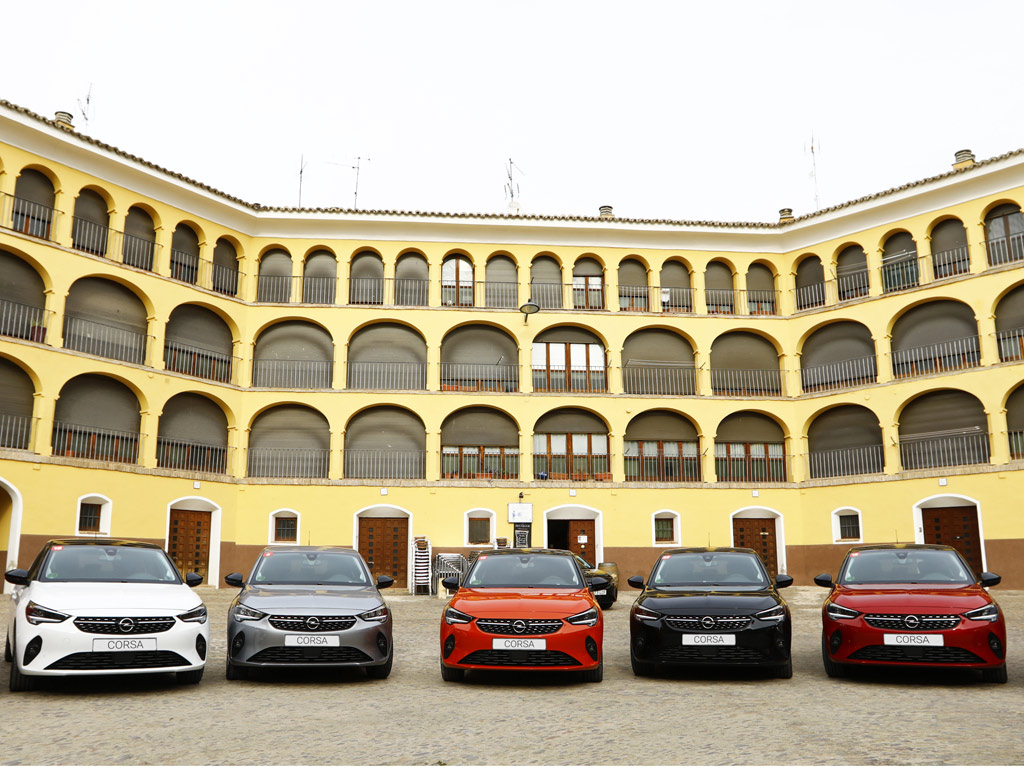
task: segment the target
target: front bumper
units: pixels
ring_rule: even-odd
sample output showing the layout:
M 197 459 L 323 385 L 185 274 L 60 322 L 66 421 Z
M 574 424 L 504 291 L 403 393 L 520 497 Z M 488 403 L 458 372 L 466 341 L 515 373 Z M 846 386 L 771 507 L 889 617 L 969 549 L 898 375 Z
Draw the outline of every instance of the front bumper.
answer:
M 630 616 L 631 652 L 636 659 L 643 662 L 667 665 L 724 666 L 755 666 L 784 664 L 790 659 L 791 629 L 789 618 L 775 624 L 754 619 L 749 628 L 736 631 L 722 632 L 715 630 L 715 634 L 727 634 L 735 637 L 735 645 L 713 646 L 683 645 L 683 635 L 703 634 L 677 630 L 666 625 L 664 619 L 643 620 Z
M 390 615 L 385 622 L 369 622 L 357 617 L 352 628 L 336 631 L 288 631 L 271 627 L 268 617 L 255 621 L 238 621 L 230 617 L 228 623 L 228 659 L 238 666 L 258 668 L 283 667 L 330 667 L 377 666 L 385 664 L 392 650 L 392 621 Z M 286 645 L 286 639 L 289 635 L 302 637 L 303 645 Z M 318 644 L 328 642 L 330 637 L 338 637 L 338 645 Z
M 524 636 L 495 634 L 484 632 L 475 626 L 476 622 L 448 625 L 442 619 L 440 640 L 442 664 L 457 669 L 505 670 L 540 669 L 562 671 L 581 671 L 596 669 L 601 662 L 603 626 L 601 622 L 592 627 L 564 623 L 558 631 L 550 634 Z M 546 650 L 523 651 L 493 649 L 494 639 L 516 639 L 520 637 L 545 640 Z
M 868 625 L 862 616 L 849 620 L 836 621 L 825 616 L 822 620 L 826 652 L 833 661 L 844 664 L 903 666 L 957 667 L 982 669 L 1003 666 L 1006 656 L 1006 632 L 1002 615 L 996 622 L 976 621 L 965 619 L 956 628 L 939 631 L 916 632 L 879 629 Z M 898 646 L 885 644 L 885 635 L 909 634 L 942 635 L 943 646 Z

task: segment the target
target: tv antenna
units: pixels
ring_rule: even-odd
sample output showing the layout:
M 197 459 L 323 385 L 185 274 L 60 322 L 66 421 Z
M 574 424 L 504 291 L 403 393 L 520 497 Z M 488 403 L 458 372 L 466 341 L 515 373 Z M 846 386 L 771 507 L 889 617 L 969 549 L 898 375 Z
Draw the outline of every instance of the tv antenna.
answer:
M 520 210 L 519 192 L 520 192 L 518 183 L 513 179 L 513 168 L 525 177 L 525 173 L 509 158 L 505 168 L 507 180 L 504 186 L 505 193 L 508 210 L 511 214 L 518 214 Z
M 812 181 L 814 192 L 814 196 L 815 210 L 820 210 L 820 203 L 818 182 L 816 162 L 817 151 L 821 149 L 820 144 L 816 145 L 814 136 L 812 131 L 809 150 L 811 158 L 811 170 L 809 175 Z
M 370 162 L 371 158 L 358 156 L 355 160 L 355 165 L 325 161 L 314 161 L 323 164 L 330 165 L 344 168 L 348 168 L 356 171 L 354 189 L 353 209 L 358 209 L 358 194 L 359 178 L 362 162 Z M 303 156 L 300 157 L 299 180 L 299 200 L 298 204 L 301 208 L 303 178 L 305 169 L 312 161 L 305 161 Z
M 304 159 L 304 155 L 300 155 L 300 166 L 298 174 L 298 207 L 302 208 L 302 190 L 304 170 L 308 164 Z
M 92 98 L 91 94 L 93 85 L 94 84 L 90 83 L 88 91 L 84 101 L 80 99 L 77 102 L 79 112 L 83 120 L 85 127 L 87 127 L 94 113 L 92 105 Z

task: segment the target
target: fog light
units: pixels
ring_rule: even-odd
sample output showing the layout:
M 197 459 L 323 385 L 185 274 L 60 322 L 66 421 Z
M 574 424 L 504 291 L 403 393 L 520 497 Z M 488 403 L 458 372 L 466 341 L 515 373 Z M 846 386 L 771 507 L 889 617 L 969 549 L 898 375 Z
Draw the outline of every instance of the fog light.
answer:
M 591 637 L 588 636 L 585 641 L 585 648 L 589 656 L 596 661 L 598 658 L 598 649 L 596 641 Z
M 388 648 L 388 641 L 386 637 L 382 632 L 378 632 L 376 639 L 376 644 L 382 655 L 386 655 Z
M 451 655 L 455 648 L 455 638 L 454 634 L 448 636 L 444 643 L 443 648 L 443 657 L 446 659 Z
M 30 640 L 26 646 L 23 658 L 23 666 L 26 666 L 37 657 L 41 650 L 42 643 L 42 639 L 39 635 Z
M 988 637 L 988 643 L 993 653 L 1001 660 L 1004 656 L 1004 651 L 1002 643 L 999 637 L 993 633 L 990 633 Z
M 207 652 L 207 644 L 205 639 L 201 634 L 196 636 L 195 646 L 197 654 L 201 660 L 205 660 Z
M 231 655 L 236 656 L 241 650 L 245 642 L 244 632 L 239 631 L 232 640 L 231 645 Z
M 829 649 L 834 656 L 838 651 L 842 642 L 841 630 L 836 630 L 831 636 L 829 642 Z

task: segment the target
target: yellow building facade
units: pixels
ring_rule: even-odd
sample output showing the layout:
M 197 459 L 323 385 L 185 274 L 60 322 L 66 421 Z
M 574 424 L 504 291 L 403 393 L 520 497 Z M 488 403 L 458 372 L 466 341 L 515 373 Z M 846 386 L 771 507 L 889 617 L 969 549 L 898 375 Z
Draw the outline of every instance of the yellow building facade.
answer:
M 215 585 L 230 571 L 247 571 L 261 546 L 290 542 L 357 546 L 378 571 L 412 588 L 415 540 L 426 540 L 434 553 L 466 553 L 516 539 L 512 517 L 527 521 L 532 544 L 571 548 L 594 561 L 615 561 L 623 574 L 646 573 L 658 552 L 670 546 L 751 545 L 776 569 L 806 583 L 819 571 L 834 571 L 850 544 L 898 541 L 952 543 L 977 568 L 1000 572 L 1009 586 L 1024 587 L 1018 507 L 1024 472 L 1024 152 L 978 162 L 966 151 L 941 175 L 802 217 L 783 209 L 777 223 L 731 223 L 621 219 L 609 208 L 593 218 L 270 208 L 241 201 L 78 133 L 64 114 L 53 121 L 0 101 L 0 555 L 9 567 L 26 566 L 46 538 L 79 534 L 144 539 L 165 545 L 182 568 L 200 571 Z

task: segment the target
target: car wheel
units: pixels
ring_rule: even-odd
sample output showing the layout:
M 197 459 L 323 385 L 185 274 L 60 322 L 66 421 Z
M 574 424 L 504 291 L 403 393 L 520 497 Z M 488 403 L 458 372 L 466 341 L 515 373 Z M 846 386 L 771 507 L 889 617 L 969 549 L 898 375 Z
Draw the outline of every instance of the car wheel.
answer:
M 457 668 L 452 668 L 445 666 L 442 661 L 440 665 L 442 680 L 446 682 L 463 682 L 465 670 Z
M 381 665 L 366 667 L 367 676 L 371 679 L 386 679 L 389 675 L 392 669 L 394 654 L 393 646 L 385 663 Z
M 229 680 L 244 680 L 248 678 L 248 668 L 235 665 L 229 658 L 226 663 L 226 678 Z
M 781 679 L 791 679 L 793 674 L 792 659 L 790 658 L 783 664 L 778 665 L 774 668 L 773 673 L 774 677 Z
M 18 662 L 13 660 L 10 672 L 9 687 L 10 692 L 22 692 L 32 690 L 36 688 L 36 678 L 33 676 L 25 675 L 21 672 Z
M 1008 680 L 1007 669 L 1005 663 L 1004 664 L 996 668 L 982 670 L 982 681 L 989 683 L 1005 684 Z
M 586 670 L 581 673 L 581 680 L 585 683 L 595 683 L 603 681 L 603 658 L 602 658 L 595 669 Z
M 4 654 L 4 662 L 11 662 L 13 658 L 11 647 L 10 638 L 9 633 L 6 638 Z
M 634 675 L 640 677 L 652 675 L 655 671 L 656 667 L 653 663 L 638 660 L 631 652 L 630 657 L 632 670 Z
M 614 604 L 615 600 L 613 599 L 606 599 L 602 600 L 598 600 L 598 604 L 603 611 L 610 610 Z
M 846 665 L 834 661 L 829 657 L 826 641 L 823 633 L 822 638 L 822 659 L 826 674 L 829 678 L 838 678 L 845 677 L 848 671 Z
M 177 683 L 185 685 L 192 685 L 197 684 L 201 681 L 204 672 L 204 668 L 200 668 L 196 670 L 184 671 L 176 673 L 176 679 Z

